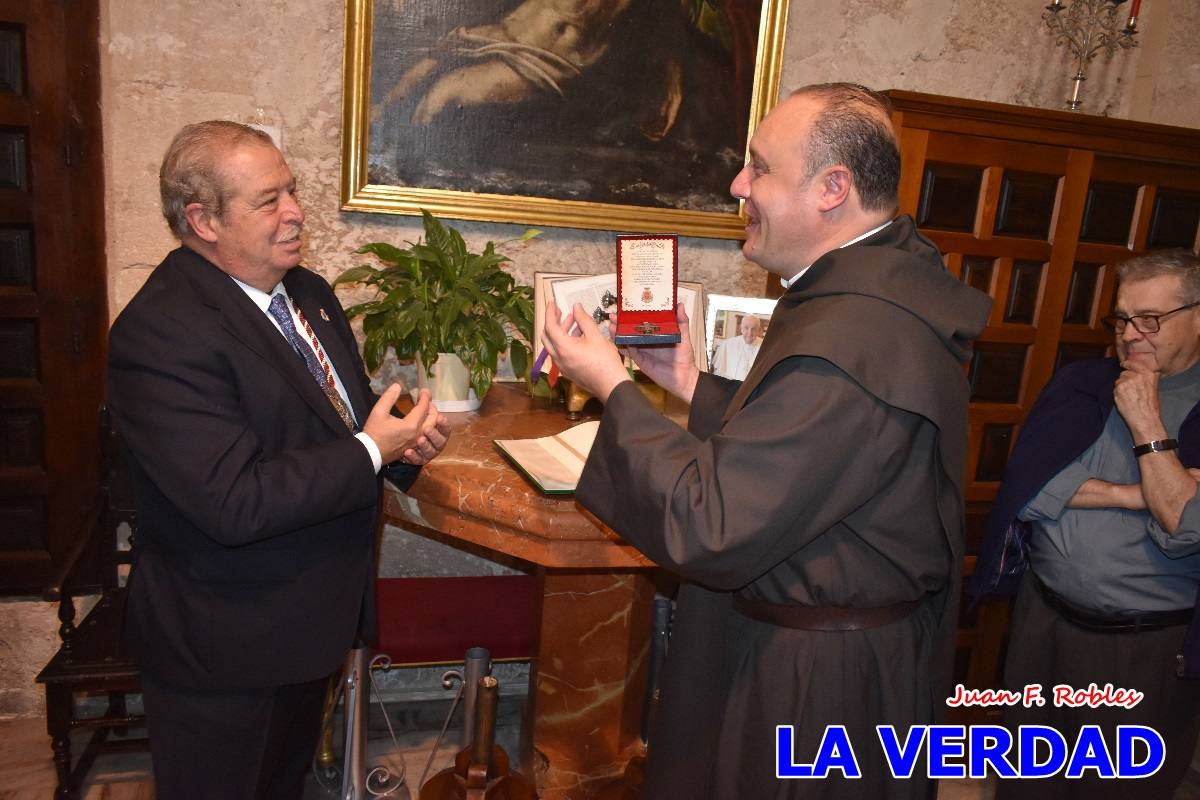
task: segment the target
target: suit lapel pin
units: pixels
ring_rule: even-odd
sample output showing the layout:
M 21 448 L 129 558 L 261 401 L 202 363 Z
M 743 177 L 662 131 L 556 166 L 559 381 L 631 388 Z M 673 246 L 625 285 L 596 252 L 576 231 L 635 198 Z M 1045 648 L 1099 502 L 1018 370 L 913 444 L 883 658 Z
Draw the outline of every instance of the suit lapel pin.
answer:
M 331 320 L 328 314 L 324 308 L 320 308 L 319 313 L 322 320 L 326 322 L 330 322 Z

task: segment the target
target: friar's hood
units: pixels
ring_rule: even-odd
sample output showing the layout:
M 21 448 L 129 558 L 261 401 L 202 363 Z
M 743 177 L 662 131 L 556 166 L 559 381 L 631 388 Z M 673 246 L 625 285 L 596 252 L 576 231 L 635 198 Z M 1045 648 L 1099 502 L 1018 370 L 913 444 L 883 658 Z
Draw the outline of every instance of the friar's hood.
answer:
M 986 295 L 961 283 L 948 273 L 935 246 L 918 233 L 912 218 L 904 215 L 863 241 L 824 254 L 778 302 L 754 365 L 723 415 L 727 421 L 752 397 L 758 386 L 778 364 L 791 357 L 816 357 L 834 364 L 875 397 L 890 405 L 926 417 L 940 429 L 944 466 L 951 481 L 961 490 L 965 466 L 968 389 L 961 365 L 971 354 L 970 340 L 984 329 L 992 300 Z
M 970 341 L 981 333 L 986 323 L 991 301 L 989 297 L 955 279 L 944 267 L 938 249 L 919 233 L 911 217 L 906 215 L 898 218 L 882 230 L 862 241 L 826 254 L 819 259 L 778 303 L 781 308 L 789 308 L 817 298 L 835 296 L 844 298 L 858 296 L 873 298 L 904 310 L 923 322 L 960 363 L 970 356 Z M 844 325 L 857 327 L 862 320 L 846 319 Z M 895 342 L 897 347 L 905 346 L 903 342 Z

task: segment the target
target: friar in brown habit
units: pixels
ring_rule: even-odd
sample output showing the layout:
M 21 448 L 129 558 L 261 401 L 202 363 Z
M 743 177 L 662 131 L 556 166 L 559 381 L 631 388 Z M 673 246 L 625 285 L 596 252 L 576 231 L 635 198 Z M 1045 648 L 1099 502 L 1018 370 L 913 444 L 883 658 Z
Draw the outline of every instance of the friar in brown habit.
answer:
M 577 500 L 650 557 L 683 578 L 668 656 L 662 700 L 650 741 L 645 794 L 649 798 L 924 798 L 936 791 L 920 761 L 912 779 L 892 778 L 874 726 L 894 725 L 902 743 L 911 725 L 935 723 L 948 695 L 960 573 L 968 392 L 961 365 L 986 321 L 990 300 L 948 275 L 934 246 L 918 234 L 911 218 L 895 216 L 900 157 L 885 98 L 856 85 L 807 86 L 788 97 L 765 118 L 751 140 L 749 160 L 730 188 L 746 204 L 746 257 L 780 277 L 786 287 L 755 363 L 743 383 L 697 372 L 681 306 L 677 313 L 685 340 L 675 347 L 634 349 L 634 359 L 651 378 L 692 405 L 687 431 L 656 413 L 629 379 L 616 350 L 605 341 L 581 307 L 572 312 L 584 335 L 571 338 L 555 307 L 548 314 L 545 335 L 559 369 L 606 402 L 601 425 L 577 492 Z M 862 777 L 789 780 L 776 777 L 776 727 L 794 725 L 793 764 L 811 764 L 829 725 L 845 725 Z

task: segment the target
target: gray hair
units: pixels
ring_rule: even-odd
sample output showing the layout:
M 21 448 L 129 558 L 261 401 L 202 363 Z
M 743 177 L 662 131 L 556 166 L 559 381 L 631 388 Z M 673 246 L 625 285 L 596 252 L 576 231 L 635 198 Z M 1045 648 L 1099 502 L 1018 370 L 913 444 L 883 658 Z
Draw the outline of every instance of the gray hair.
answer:
M 892 106 L 887 97 L 862 85 L 850 83 L 827 83 L 804 86 L 792 92 L 791 97 L 802 96 L 813 97 L 823 101 L 823 109 L 815 116 L 808 138 L 806 157 L 808 168 L 806 179 L 810 179 L 821 169 L 840 164 L 848 168 L 858 192 L 862 208 L 867 211 L 893 211 L 897 208 L 900 173 L 900 154 L 896 135 L 890 121 Z
M 1142 281 L 1165 275 L 1177 276 L 1180 280 L 1183 296 L 1179 299 L 1185 303 L 1200 301 L 1200 257 L 1185 248 L 1153 251 L 1131 258 L 1119 264 L 1116 269 L 1117 278 L 1122 283 Z
M 188 204 L 199 203 L 214 216 L 222 219 L 227 204 L 234 191 L 220 168 L 220 155 L 242 144 L 257 144 L 275 147 L 269 135 L 258 129 L 236 122 L 221 120 L 212 120 L 185 126 L 174 138 L 166 152 L 159 173 L 162 211 L 173 233 L 181 240 L 192 232 L 186 216 Z

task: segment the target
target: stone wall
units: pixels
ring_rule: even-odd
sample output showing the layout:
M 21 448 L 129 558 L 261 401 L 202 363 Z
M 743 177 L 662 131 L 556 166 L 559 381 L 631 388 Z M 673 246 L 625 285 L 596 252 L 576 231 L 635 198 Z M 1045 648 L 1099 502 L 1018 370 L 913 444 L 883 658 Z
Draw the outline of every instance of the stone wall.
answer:
M 214 117 L 263 122 L 281 128 L 283 149 L 299 182 L 308 217 L 307 265 L 331 276 L 353 263 L 352 250 L 366 241 L 415 239 L 420 231 L 415 219 L 339 211 L 340 145 L 344 0 L 268 0 L 256 3 L 221 0 L 200 4 L 187 0 L 108 0 L 104 8 L 103 47 L 110 312 L 114 317 L 173 243 L 158 213 L 156 171 L 163 149 L 182 123 Z M 893 88 L 1058 109 L 1070 92 L 1070 62 L 1065 48 L 1056 48 L 1039 21 L 1043 0 L 983 4 L 973 0 L 845 0 L 836 4 L 792 0 L 784 56 L 783 87 L 830 80 L 853 80 L 878 88 Z M 1142 13 L 1142 47 L 1093 62 L 1084 94 L 1086 112 L 1191 127 L 1200 126 L 1200 109 L 1191 90 L 1200 78 L 1200 59 L 1193 41 L 1200 28 L 1200 6 L 1192 0 L 1145 0 Z M 527 280 L 534 270 L 601 271 L 611 270 L 611 235 L 607 232 L 550 228 L 544 237 L 514 251 L 515 271 Z M 741 258 L 737 242 L 688 239 L 681 246 L 681 278 L 701 281 L 713 292 L 758 294 L 762 273 Z M 472 244 L 519 235 L 522 226 L 466 223 L 459 226 Z
M 102 52 L 110 313 L 114 318 L 173 243 L 158 210 L 156 178 L 159 160 L 173 133 L 186 122 L 218 117 L 263 122 L 281 128 L 283 150 L 299 182 L 308 217 L 307 264 L 329 276 L 355 263 L 350 251 L 366 241 L 415 239 L 420 231 L 415 219 L 338 211 L 344 0 L 102 0 Z M 783 87 L 833 80 L 1056 109 L 1070 93 L 1067 51 L 1056 48 L 1038 20 L 1045 0 L 843 0 L 837 3 L 792 0 L 784 57 Z M 1086 112 L 1200 128 L 1200 105 L 1194 102 L 1194 87 L 1200 84 L 1200 5 L 1193 0 L 1144 0 L 1140 48 L 1093 64 L 1084 94 Z M 0 633 L 0 717 L 41 713 L 41 699 L 32 677 L 53 649 L 56 626 L 53 607 L 29 601 L 5 603 Z M 611 270 L 611 233 L 549 228 L 544 236 L 513 251 L 518 275 L 528 281 L 535 270 L 598 272 Z M 681 278 L 702 281 L 711 292 L 757 295 L 763 284 L 762 272 L 742 259 L 737 242 L 688 238 L 681 245 Z M 471 245 L 519 235 L 523 226 L 466 223 L 459 226 Z

